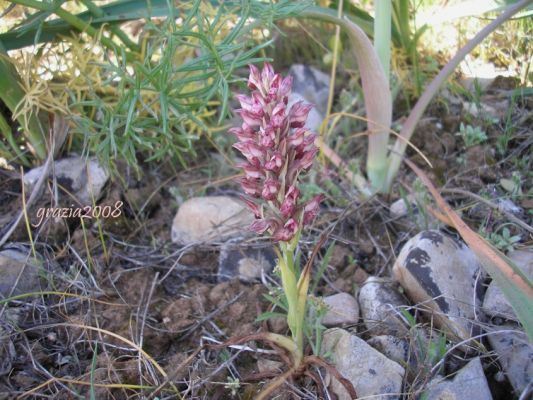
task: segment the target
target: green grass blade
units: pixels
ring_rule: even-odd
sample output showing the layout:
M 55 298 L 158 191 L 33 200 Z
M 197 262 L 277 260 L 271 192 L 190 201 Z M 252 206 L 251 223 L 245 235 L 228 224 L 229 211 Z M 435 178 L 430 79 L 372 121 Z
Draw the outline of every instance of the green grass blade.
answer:
M 328 267 L 329 261 L 332 255 L 335 248 L 336 243 L 334 240 L 327 249 L 323 259 L 322 259 L 319 270 L 315 275 L 313 285 L 309 293 L 313 294 L 314 293 L 316 292 L 316 289 L 327 267 Z

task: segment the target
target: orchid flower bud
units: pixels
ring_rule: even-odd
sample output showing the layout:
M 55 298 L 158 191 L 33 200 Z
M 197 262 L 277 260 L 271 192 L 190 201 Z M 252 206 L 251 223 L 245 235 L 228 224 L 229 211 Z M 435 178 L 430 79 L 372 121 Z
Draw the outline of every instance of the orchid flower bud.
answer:
M 232 146 L 243 154 L 248 160 L 252 160 L 253 158 L 262 159 L 264 158 L 266 154 L 262 147 L 251 140 L 246 141 L 237 143 Z
M 288 140 L 290 145 L 294 147 L 298 147 L 304 143 L 304 138 L 305 134 L 308 130 L 305 128 L 299 128 L 295 130 L 293 134 L 289 136 Z
M 270 86 L 275 74 L 272 65 L 269 63 L 265 63 L 264 67 L 261 74 L 262 81 L 265 86 Z
M 248 81 L 248 88 L 252 90 L 258 90 L 261 84 L 261 75 L 259 70 L 256 66 L 251 64 L 250 66 L 249 64 L 250 72 L 250 73 Z
M 264 219 L 259 219 L 255 221 L 254 221 L 249 228 L 250 230 L 259 234 L 261 234 L 265 232 L 270 226 L 270 222 Z
M 276 134 L 274 128 L 269 125 L 265 129 L 261 128 L 260 133 L 259 131 L 261 145 L 265 147 L 266 148 L 272 149 L 275 144 Z
M 297 233 L 299 228 L 297 222 L 291 218 L 286 223 L 283 228 L 279 228 L 274 231 L 272 235 L 272 239 L 276 241 L 282 241 L 287 242 L 291 240 Z
M 313 106 L 309 104 L 305 104 L 303 101 L 299 101 L 292 106 L 289 112 L 289 124 L 291 128 L 300 128 L 304 126 L 308 115 L 312 107 Z
M 290 186 L 286 194 L 280 209 L 281 214 L 285 217 L 292 215 L 296 209 L 296 203 L 300 193 L 299 189 L 294 186 Z
M 272 156 L 270 160 L 265 163 L 265 169 L 276 173 L 280 170 L 283 165 L 283 160 L 280 152 L 276 151 Z
M 259 197 L 260 193 L 259 186 L 257 180 L 257 179 L 252 178 L 248 177 L 244 177 L 246 178 L 241 179 L 241 185 L 246 194 L 253 197 Z M 256 211 L 253 208 L 252 211 Z
M 278 90 L 278 96 L 282 99 L 283 99 L 284 103 L 287 104 L 288 98 L 291 92 L 292 88 L 292 84 L 293 80 L 292 76 L 283 79 Z
M 323 193 L 312 198 L 304 207 L 303 223 L 304 225 L 308 224 L 313 221 L 316 216 L 318 212 L 319 206 L 325 196 L 324 197 Z
M 262 196 L 265 200 L 270 201 L 274 200 L 276 197 L 280 187 L 280 182 L 273 178 L 267 178 L 269 179 L 265 180 L 262 192 Z
M 262 216 L 261 208 L 258 204 L 242 195 L 241 199 L 252 212 L 254 215 L 255 219 L 260 219 Z
M 241 117 L 245 123 L 251 127 L 256 127 L 261 125 L 262 121 L 262 115 L 248 110 L 242 109 L 234 111 L 242 116 Z

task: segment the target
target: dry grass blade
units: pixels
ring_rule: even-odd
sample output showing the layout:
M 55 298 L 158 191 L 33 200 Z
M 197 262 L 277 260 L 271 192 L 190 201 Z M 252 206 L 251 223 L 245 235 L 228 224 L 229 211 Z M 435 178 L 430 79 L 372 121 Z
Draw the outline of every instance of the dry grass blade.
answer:
M 168 376 L 164 369 L 157 362 L 157 361 L 144 350 L 132 341 L 113 332 L 97 327 L 79 324 L 67 323 L 58 323 L 60 324 L 46 325 L 39 325 L 38 328 L 40 329 L 47 328 L 51 328 L 60 326 L 76 328 L 87 330 L 91 330 L 102 334 L 110 336 L 116 339 L 125 343 L 133 348 L 137 351 L 149 361 L 152 365 L 162 376 L 168 382 Z M 171 381 L 169 384 L 173 390 L 178 399 L 182 398 L 179 391 Z
M 453 210 L 440 195 L 425 173 L 419 169 L 416 165 L 408 160 L 404 160 L 412 170 L 413 170 L 426 186 L 436 201 L 438 206 L 446 215 L 464 240 L 478 257 L 484 267 L 502 290 L 505 296 L 509 301 L 523 325 L 526 332 L 533 342 L 533 313 L 530 312 L 533 308 L 533 285 L 529 279 L 506 257 L 500 252 L 494 248 L 468 226 Z

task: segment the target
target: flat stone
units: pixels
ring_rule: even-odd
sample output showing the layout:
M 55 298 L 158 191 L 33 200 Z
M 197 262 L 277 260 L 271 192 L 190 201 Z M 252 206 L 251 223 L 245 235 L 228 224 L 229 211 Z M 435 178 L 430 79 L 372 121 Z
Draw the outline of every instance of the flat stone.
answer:
M 327 327 L 342 326 L 356 324 L 359 318 L 359 306 L 357 301 L 354 297 L 347 293 L 340 293 L 323 298 L 328 309 L 327 314 L 323 317 L 322 324 Z
M 190 244 L 200 242 L 208 242 L 223 241 L 233 236 L 238 235 L 247 230 L 254 220 L 253 214 L 242 202 L 235 198 L 226 196 L 214 196 L 210 197 L 197 197 L 189 199 L 180 206 L 174 219 L 171 232 L 172 241 L 181 244 Z
M 252 247 L 248 247 L 241 242 L 233 241 L 230 240 L 223 245 L 219 258 L 218 277 L 219 281 L 230 280 L 237 277 L 243 281 L 248 282 L 261 278 L 261 274 L 270 274 L 276 265 L 276 254 L 271 246 Z
M 13 289 L 12 295 L 16 295 L 38 291 L 41 289 L 39 274 L 41 263 L 35 259 L 30 254 L 29 258 L 27 253 L 14 249 L 7 249 L 0 252 L 0 296 L 3 298 L 10 296 L 11 290 Z
M 54 162 L 49 174 L 54 174 L 58 182 L 58 184 L 65 188 L 79 200 L 81 204 L 85 206 L 90 205 L 100 197 L 103 188 L 109 178 L 108 172 L 98 163 L 97 159 L 93 158 L 88 159 L 80 156 L 72 156 Z M 24 176 L 24 183 L 27 191 L 31 191 L 45 170 L 43 165 L 28 171 Z
M 497 353 L 499 362 L 515 391 L 516 396 L 519 396 L 529 383 L 533 382 L 533 346 L 525 333 L 520 331 L 515 326 L 507 325 L 501 325 L 499 331 L 493 332 L 488 336 L 488 340 L 493 350 Z
M 331 360 L 340 374 L 352 383 L 356 391 L 358 398 L 370 397 L 375 400 L 391 400 L 400 399 L 402 388 L 402 382 L 405 371 L 401 366 L 370 346 L 363 340 L 343 329 L 335 328 L 324 331 L 322 349 L 322 354 L 331 355 Z M 339 400 L 347 400 L 351 398 L 343 385 L 330 375 L 330 389 L 338 396 Z
M 408 328 L 401 316 L 400 309 L 406 305 L 407 301 L 395 288 L 392 281 L 374 277 L 369 277 L 360 288 L 358 297 L 361 313 L 365 326 L 371 335 L 384 335 L 403 336 L 408 332 Z
M 408 241 L 403 247 L 393 268 L 393 274 L 411 299 L 432 314 L 435 325 L 457 339 L 462 340 L 470 338 L 475 326 L 472 321 L 475 317 L 475 309 L 481 296 L 481 284 L 476 285 L 476 279 L 481 269 L 479 261 L 475 255 L 462 241 L 454 239 L 436 230 L 429 230 L 420 233 Z
M 473 359 L 464 367 L 451 379 L 442 380 L 437 378 L 429 382 L 428 388 L 426 392 L 427 399 L 436 400 L 491 400 L 492 396 L 484 373 L 480 358 L 478 357 Z
M 493 317 L 501 317 L 507 319 L 518 321 L 518 319 L 512 307 L 495 281 L 493 280 L 490 284 L 485 294 L 483 305 L 484 312 Z M 533 248 L 525 248 L 527 249 L 514 250 L 506 256 L 513 261 L 522 272 L 531 279 L 533 279 Z

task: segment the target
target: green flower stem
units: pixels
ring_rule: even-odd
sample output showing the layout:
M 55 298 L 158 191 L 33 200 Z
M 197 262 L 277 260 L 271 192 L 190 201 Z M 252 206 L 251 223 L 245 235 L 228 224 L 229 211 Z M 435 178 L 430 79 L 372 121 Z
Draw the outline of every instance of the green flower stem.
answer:
M 374 42 L 374 47 L 375 47 L 387 78 L 389 77 L 390 69 L 390 63 L 391 27 L 391 23 L 392 7 L 391 0 L 376 0 L 375 3 Z
M 286 243 L 280 243 L 280 250 L 281 254 L 278 255 L 278 264 L 281 274 L 282 287 L 287 299 L 288 305 L 288 309 L 287 322 L 292 335 L 292 338 L 296 346 L 296 351 L 294 352 L 295 364 L 299 364 L 303 358 L 303 325 L 305 313 L 302 314 L 299 306 L 297 278 L 295 274 L 294 257 L 294 251 L 290 245 Z

